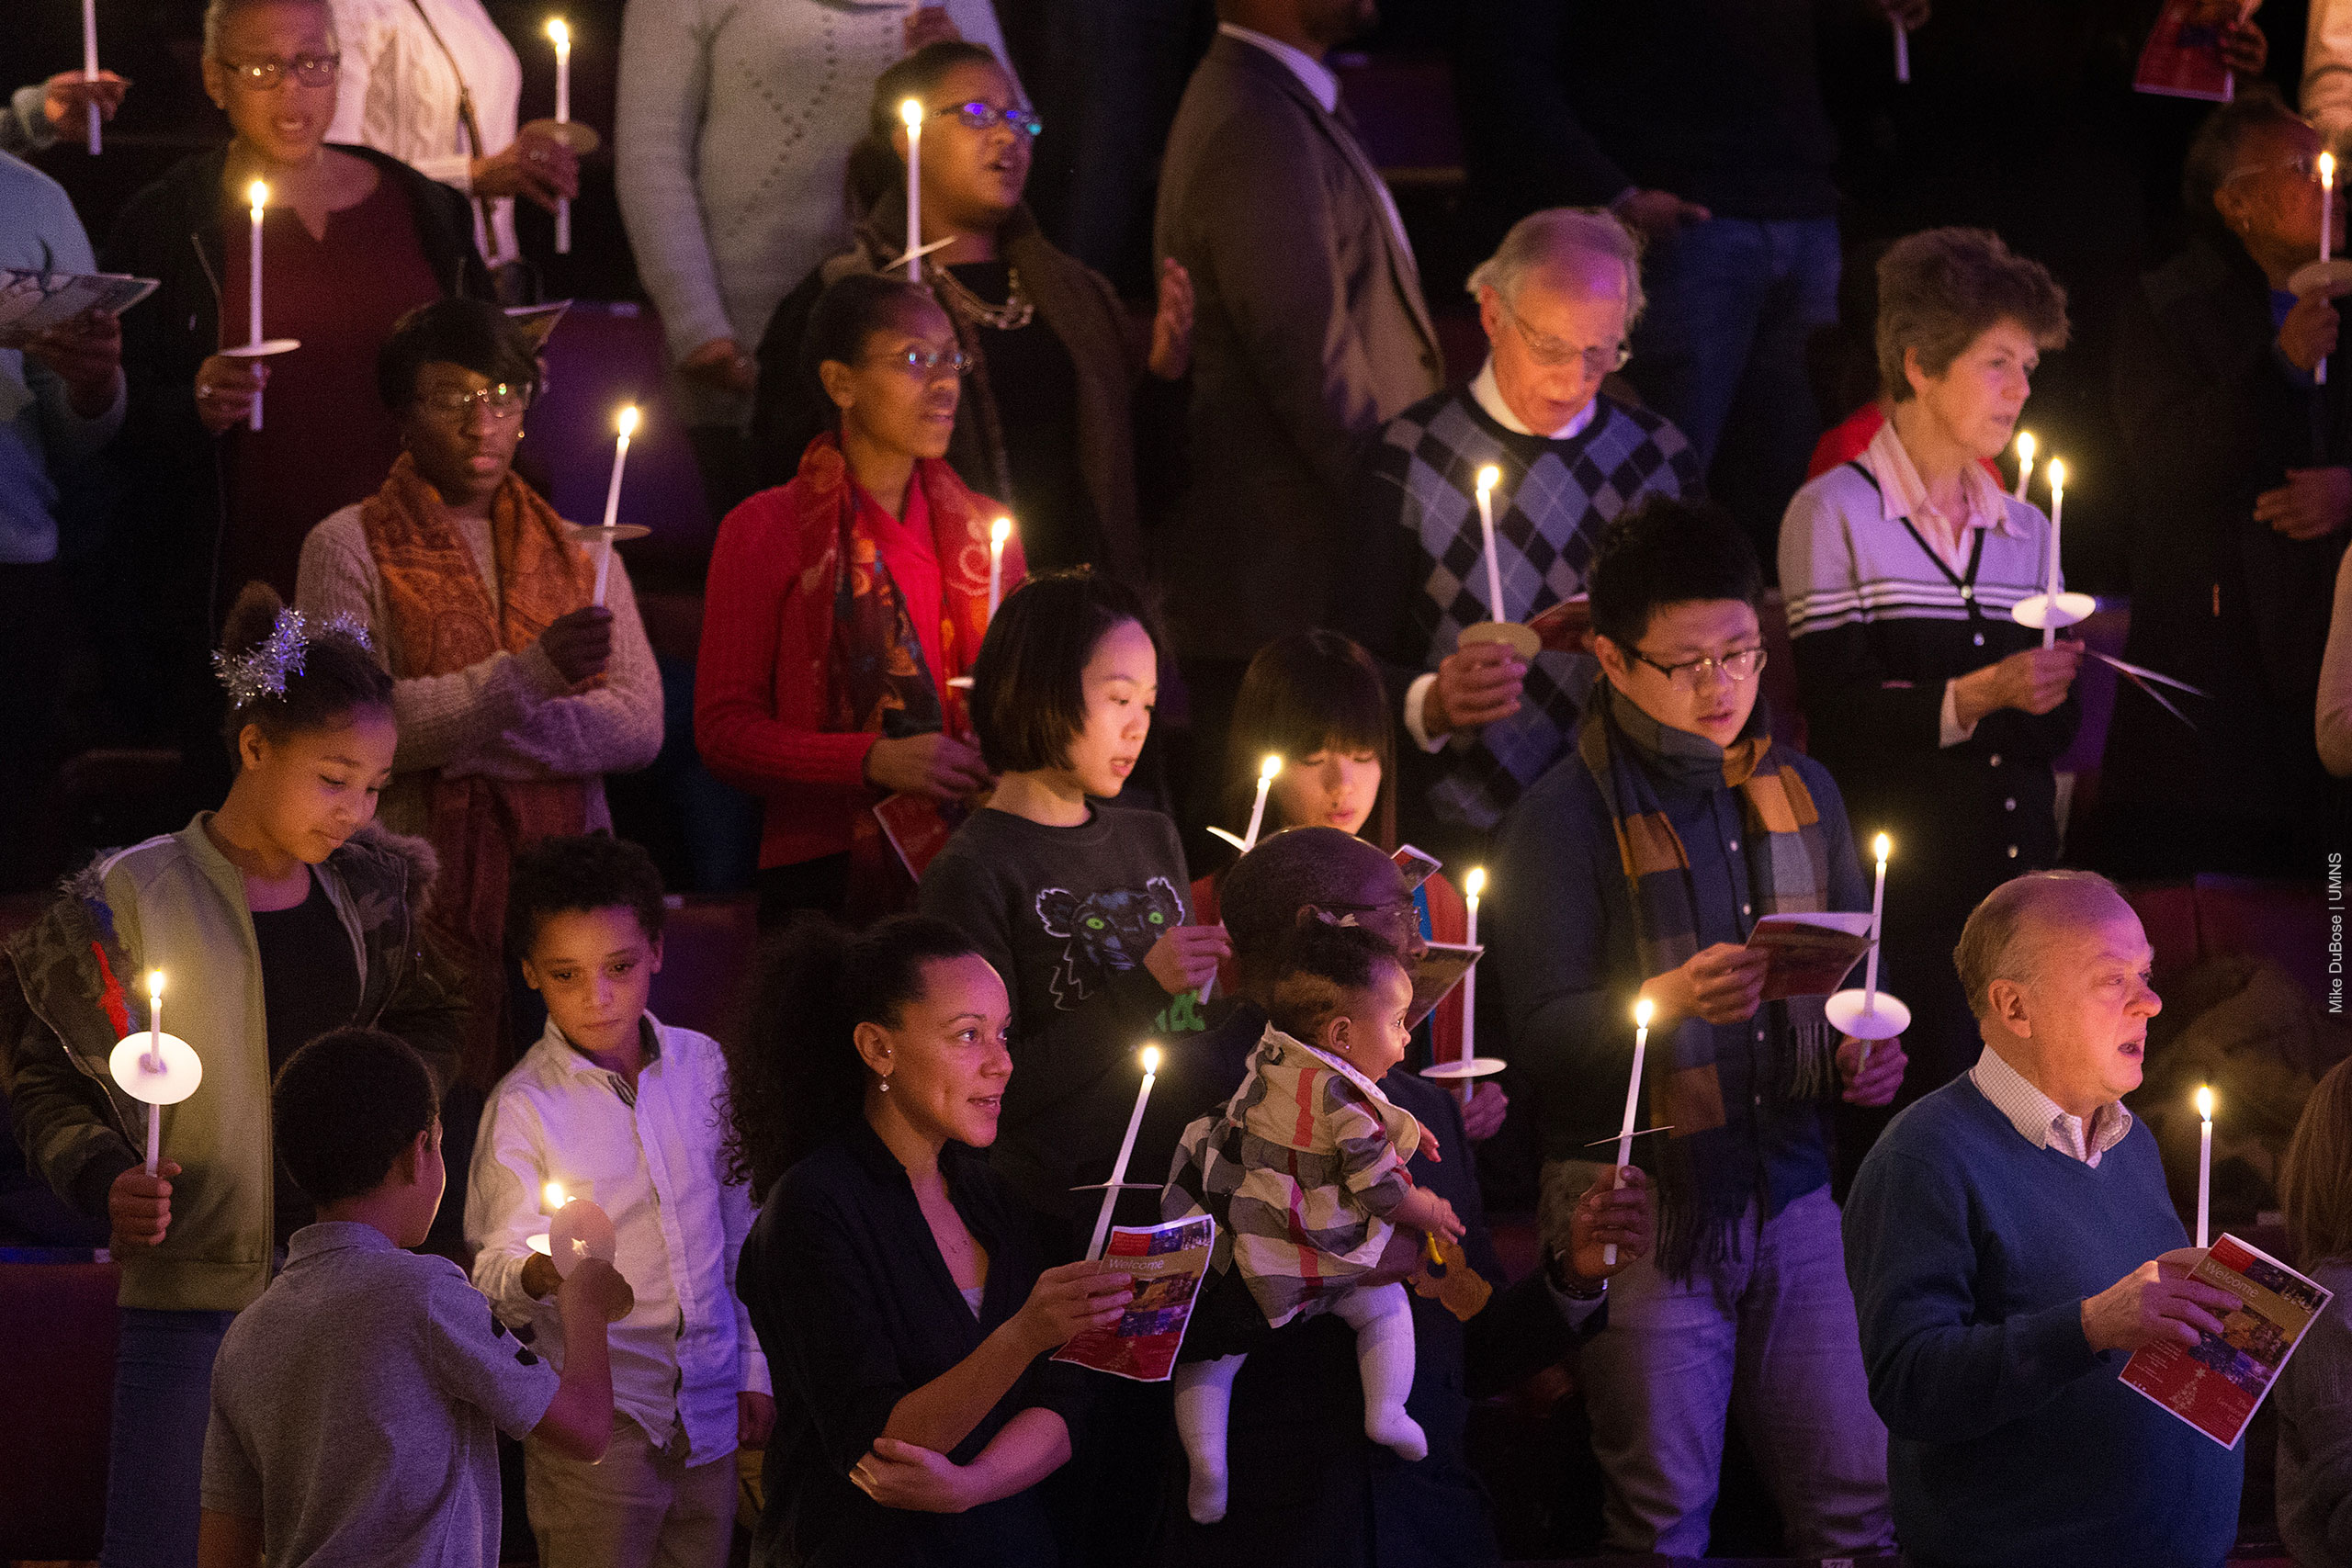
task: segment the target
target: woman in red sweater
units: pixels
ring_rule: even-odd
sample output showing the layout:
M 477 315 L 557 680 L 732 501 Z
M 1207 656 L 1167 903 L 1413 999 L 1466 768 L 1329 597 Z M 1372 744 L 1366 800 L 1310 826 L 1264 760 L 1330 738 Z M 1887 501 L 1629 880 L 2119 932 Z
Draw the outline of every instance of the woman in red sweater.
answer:
M 926 290 L 892 276 L 856 275 L 832 285 L 810 315 L 801 371 L 821 386 L 836 412 L 836 428 L 812 439 L 791 482 L 750 497 L 724 519 L 713 551 L 697 669 L 695 735 L 701 756 L 713 773 L 763 797 L 760 921 L 772 926 L 802 908 L 873 913 L 905 903 L 912 887 L 894 863 L 872 807 L 893 794 L 949 804 L 989 784 L 955 679 L 967 672 L 987 629 L 991 524 L 1003 509 L 967 488 L 944 461 L 966 364 L 949 321 Z M 1018 542 L 1007 542 L 1001 573 L 1006 592 L 1025 576 Z
M 1244 676 L 1228 729 L 1223 797 L 1231 831 L 1246 826 L 1264 756 L 1280 755 L 1284 763 L 1269 794 L 1261 839 L 1287 827 L 1328 826 L 1368 837 L 1387 852 L 1396 849 L 1393 718 L 1378 666 L 1366 649 L 1344 636 L 1318 628 L 1277 638 L 1259 650 Z M 1414 894 L 1424 938 L 1431 942 L 1460 944 L 1467 934 L 1464 898 L 1442 872 L 1432 872 Z M 1441 1004 L 1430 1021 L 1429 1059 L 1447 1062 L 1462 1055 L 1462 997 L 1458 990 Z M 1499 1087 L 1487 1086 L 1464 1111 L 1472 1137 L 1488 1136 L 1500 1123 L 1505 1102 Z M 1193 919 L 1208 925 L 1221 920 L 1217 885 L 1223 870 L 1193 884 Z M 1234 979 L 1230 960 L 1220 967 L 1219 987 L 1228 987 Z

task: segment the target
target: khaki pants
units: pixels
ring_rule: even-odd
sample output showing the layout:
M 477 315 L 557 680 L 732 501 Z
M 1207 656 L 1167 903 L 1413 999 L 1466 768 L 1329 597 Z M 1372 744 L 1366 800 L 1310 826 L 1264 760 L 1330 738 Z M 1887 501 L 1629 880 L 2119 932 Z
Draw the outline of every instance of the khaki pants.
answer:
M 605 1458 L 593 1465 L 553 1452 L 543 1442 L 526 1442 L 526 1504 L 543 1568 L 726 1568 L 735 1511 L 736 1465 L 732 1454 L 691 1468 L 684 1463 L 683 1432 L 675 1437 L 676 1455 L 655 1449 L 641 1426 L 617 1414 Z

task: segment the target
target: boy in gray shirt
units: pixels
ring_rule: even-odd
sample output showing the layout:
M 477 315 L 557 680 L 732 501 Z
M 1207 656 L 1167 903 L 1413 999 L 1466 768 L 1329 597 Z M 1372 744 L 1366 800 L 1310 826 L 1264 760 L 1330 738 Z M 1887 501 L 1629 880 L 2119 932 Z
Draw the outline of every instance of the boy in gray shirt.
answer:
M 496 1568 L 502 1518 L 494 1428 L 539 1439 L 590 1462 L 601 1456 L 614 1424 L 605 1324 L 627 1311 L 628 1287 L 608 1264 L 580 1261 L 560 1288 L 566 1337 L 561 1375 L 498 1324 L 487 1301 L 451 1261 L 402 1251 L 424 1241 L 444 1190 L 437 1097 L 424 1061 L 401 1040 L 375 1030 L 345 1029 L 319 1037 L 291 1056 L 278 1074 L 272 1102 L 279 1155 L 320 1216 L 291 1237 L 286 1268 L 231 1326 L 215 1366 L 204 1461 L 199 1559 L 202 1568 L 249 1568 L 263 1551 L 273 1568 L 393 1561 Z

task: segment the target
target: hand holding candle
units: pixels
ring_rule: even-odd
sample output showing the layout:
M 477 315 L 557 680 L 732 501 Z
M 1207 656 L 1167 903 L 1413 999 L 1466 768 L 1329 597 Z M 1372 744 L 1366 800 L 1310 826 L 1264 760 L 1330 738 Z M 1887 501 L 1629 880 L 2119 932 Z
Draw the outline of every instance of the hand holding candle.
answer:
M 906 179 L 906 227 L 907 275 L 910 280 L 920 282 L 922 274 L 919 252 L 922 245 L 921 202 L 921 137 L 924 116 L 924 107 L 919 99 L 908 98 L 900 104 L 900 117 L 907 132 Z
M 2209 1085 L 2196 1090 L 2195 1104 L 2201 1121 L 2197 1196 L 2195 1246 L 2201 1248 L 2209 1247 L 2211 1176 L 2215 1096 Z
M 161 1174 L 160 1108 L 186 1100 L 201 1084 L 201 1063 L 187 1043 L 160 1030 L 160 1007 L 164 977 L 160 970 L 149 973 L 150 1027 L 126 1035 L 114 1047 L 108 1062 L 109 1074 L 123 1092 L 149 1106 L 144 1172 L 151 1179 Z
M 1086 1256 L 1090 1261 L 1102 1258 L 1118 1194 L 1125 1181 L 1127 1168 L 1162 1055 L 1157 1045 L 1146 1045 L 1140 1054 L 1143 1069 L 1142 1082 L 1103 1196 Z
M 1621 1130 L 1617 1144 L 1615 1162 L 1617 1172 L 1611 1182 L 1612 1189 L 1623 1187 L 1623 1169 L 1629 1164 L 1645 1057 L 1647 1034 L 1654 1011 L 1653 1003 L 1645 998 L 1636 1001 L 1634 1014 L 1636 1024 L 1636 1040 Z M 1604 1248 L 1604 1264 L 1613 1268 L 1618 1260 L 1616 1246 L 1612 1243 Z
M 632 404 L 620 411 L 616 420 L 618 437 L 614 463 L 611 470 L 601 533 L 598 543 L 598 560 L 594 591 L 594 604 L 601 608 L 605 603 L 613 545 L 613 532 L 616 524 L 625 466 L 630 442 L 639 420 L 639 410 Z

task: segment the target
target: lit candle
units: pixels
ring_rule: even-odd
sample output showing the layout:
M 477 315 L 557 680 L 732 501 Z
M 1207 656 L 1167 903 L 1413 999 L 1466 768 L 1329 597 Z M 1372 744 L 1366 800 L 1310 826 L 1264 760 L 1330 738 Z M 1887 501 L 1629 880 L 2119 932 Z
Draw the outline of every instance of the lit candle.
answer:
M 1623 1188 L 1623 1168 L 1629 1163 L 1646 1048 L 1646 1038 L 1654 1010 L 1651 1000 L 1644 998 L 1635 1004 L 1636 1040 L 1629 1087 L 1616 1153 L 1617 1170 L 1612 1175 L 1612 1188 Z M 1616 1245 L 1611 1244 L 1604 1248 L 1604 1264 L 1614 1267 L 1618 1259 Z
M 594 584 L 594 604 L 600 607 L 605 605 L 612 555 L 612 531 L 616 527 L 626 459 L 631 438 L 639 422 L 639 410 L 632 405 L 623 408 L 617 418 L 618 441 L 610 477 L 599 547 L 599 557 Z
M 1461 1048 L 1457 1059 L 1467 1063 L 1475 1055 L 1475 997 L 1476 972 L 1475 961 L 1463 976 L 1461 986 L 1463 1021 Z M 1465 945 L 1475 948 L 1478 942 L 1478 911 L 1487 875 L 1483 867 L 1473 867 L 1464 877 L 1464 887 L 1466 909 Z M 1458 1097 L 1466 1107 L 1473 1096 L 1475 1081 L 1465 1078 L 1455 1087 Z
M 1891 839 L 1883 832 L 1875 836 L 1873 846 L 1877 865 L 1869 945 L 1866 958 L 1865 1018 L 1876 1013 L 1877 984 L 1887 864 L 1891 850 Z M 1860 1043 L 1857 1074 L 1866 1070 L 1874 1041 L 1865 1038 Z
M 2052 492 L 2052 504 L 2045 595 L 2043 649 L 2053 648 L 2059 612 L 2061 529 L 2065 468 L 2062 459 L 2052 457 L 2047 468 Z
M 1283 760 L 1279 755 L 1270 754 L 1265 757 L 1261 765 L 1254 804 L 1244 838 L 1242 850 L 1245 854 L 1254 848 L 1260 832 L 1272 782 L 1282 771 Z
M 2323 194 L 2320 231 L 2320 248 L 2319 258 L 2324 265 L 2329 261 L 2332 252 L 2332 201 L 2335 162 L 2332 152 L 2324 151 L 2318 154 L 2316 165 Z M 2314 381 L 2318 386 L 2326 384 L 2326 361 L 2324 355 L 2314 368 Z
M 907 275 L 910 280 L 921 281 L 921 262 L 917 253 L 922 243 L 920 188 L 921 180 L 920 139 L 924 115 L 923 106 L 918 99 L 908 98 L 900 105 L 900 116 L 907 131 L 906 217 Z
M 1012 529 L 1010 517 L 999 517 L 990 527 L 990 558 L 988 603 L 989 618 L 993 618 L 1001 602 L 1003 549 Z
M 1143 1079 L 1101 1206 L 1086 1256 L 1090 1261 L 1101 1258 L 1114 1209 L 1159 1065 L 1160 1053 L 1157 1045 L 1147 1045 L 1142 1051 Z
M 2030 432 L 2019 432 L 2016 444 L 2018 464 L 2018 471 L 2013 498 L 2021 501 L 2025 500 L 2034 464 L 2036 440 Z
M 2196 1091 L 2195 1103 L 2201 1120 L 2196 1220 L 2196 1246 L 2201 1248 L 2209 1246 L 2210 1193 L 2213 1125 L 2214 1094 L 2210 1087 L 2201 1087 Z
M 568 1200 L 565 1189 L 560 1181 L 548 1180 L 543 1186 L 543 1212 L 551 1214 L 560 1211 Z
M 265 209 L 269 192 L 266 183 L 256 178 L 248 187 L 251 223 L 249 265 L 249 343 L 256 350 L 263 344 L 263 225 Z M 262 393 L 255 391 L 249 418 L 249 429 L 257 433 L 264 428 Z
M 160 1012 L 164 976 L 159 969 L 149 974 L 151 1017 L 148 1049 L 141 1063 L 142 1070 L 152 1073 L 163 1073 L 164 1062 L 161 1042 Z M 160 1102 L 149 1101 L 145 1173 L 151 1177 L 158 1176 L 160 1162 Z
M 1476 502 L 1480 516 L 1485 570 L 1488 592 L 1488 611 L 1490 619 L 1499 623 L 1507 619 L 1503 606 L 1501 579 L 1492 513 L 1491 492 L 1500 480 L 1499 469 L 1493 465 L 1481 467 L 1476 475 Z
M 1910 69 L 1906 27 L 1900 17 L 1893 18 L 1895 74 L 1898 84 L 1907 85 L 1910 80 Z
M 554 46 L 556 60 L 556 98 L 555 119 L 559 123 L 569 123 L 569 59 L 571 43 L 567 23 L 561 18 L 551 18 L 547 25 L 547 33 Z M 558 254 L 569 254 L 571 250 L 571 211 L 569 198 L 559 197 L 555 216 L 555 249 Z
M 83 46 L 85 80 L 95 87 L 99 76 L 95 0 L 83 0 Z M 101 112 L 94 89 L 86 103 L 87 148 L 90 154 L 96 155 L 101 152 Z

